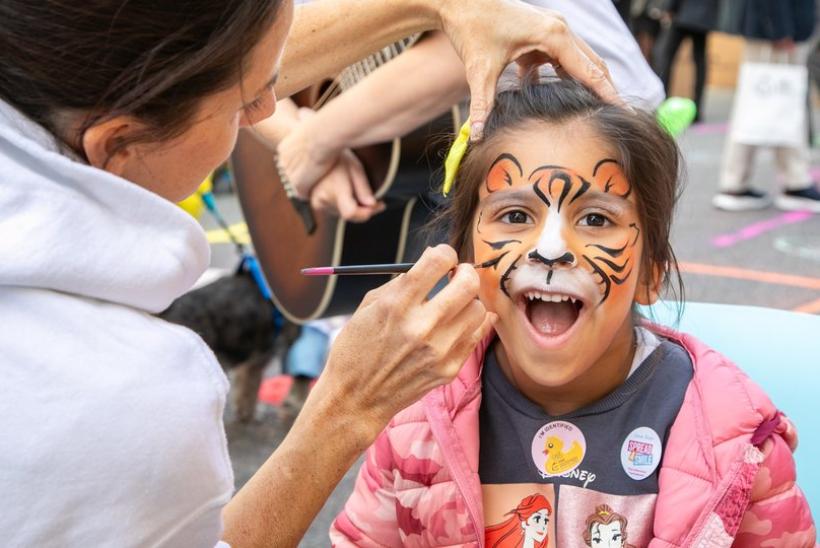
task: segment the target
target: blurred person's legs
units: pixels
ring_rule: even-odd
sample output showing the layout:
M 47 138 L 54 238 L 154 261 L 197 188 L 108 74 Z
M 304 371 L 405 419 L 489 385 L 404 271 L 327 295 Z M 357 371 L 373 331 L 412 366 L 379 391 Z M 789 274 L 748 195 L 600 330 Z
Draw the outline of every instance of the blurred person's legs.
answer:
M 702 118 L 703 99 L 707 76 L 707 62 L 706 49 L 708 32 L 691 30 L 686 32 L 691 39 L 692 45 L 693 59 L 695 67 L 695 79 L 694 98 L 697 108 L 695 122 L 700 122 Z
M 666 94 L 670 97 L 670 84 L 675 57 L 684 39 L 689 38 L 692 43 L 692 51 L 695 68 L 695 76 L 694 99 L 697 107 L 696 122 L 700 121 L 701 117 L 702 104 L 707 72 L 706 45 L 707 32 L 680 27 L 673 23 L 671 27 L 664 30 L 665 36 L 661 37 L 662 43 L 656 55 L 656 66 L 658 74 L 663 83 Z
M 663 84 L 667 96 L 670 96 L 670 86 L 672 71 L 677 53 L 685 37 L 685 32 L 673 23 L 671 27 L 667 28 L 662 31 L 664 35 L 660 38 L 661 46 L 657 52 L 654 66 Z
M 718 190 L 713 199 L 713 205 L 721 210 L 738 211 L 766 208 L 771 202 L 770 197 L 763 192 L 750 188 L 749 181 L 752 171 L 754 158 L 757 147 L 736 142 L 731 138 L 732 132 L 730 128 L 724 152 Z M 777 171 L 783 182 L 783 189 L 774 201 L 778 208 L 789 210 L 806 209 L 820 212 L 820 194 L 817 190 L 810 173 L 810 152 L 808 138 L 808 121 L 807 116 L 803 121 L 806 138 L 798 147 L 774 147 Z M 775 49 L 772 42 L 748 40 L 746 44 L 744 54 L 744 61 L 805 65 L 810 51 L 810 45 L 806 43 L 796 44 L 793 50 L 789 51 Z
M 653 66 L 652 54 L 656 40 L 660 31 L 660 22 L 646 15 L 641 15 L 633 19 L 632 24 L 632 29 L 641 51 L 648 63 Z

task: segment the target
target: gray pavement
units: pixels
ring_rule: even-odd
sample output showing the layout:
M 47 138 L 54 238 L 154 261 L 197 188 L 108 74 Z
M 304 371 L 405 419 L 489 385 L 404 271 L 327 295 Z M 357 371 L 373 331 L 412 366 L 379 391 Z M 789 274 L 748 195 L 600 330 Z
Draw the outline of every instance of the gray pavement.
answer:
M 710 202 L 716 186 L 725 135 L 725 125 L 731 107 L 732 91 L 711 89 L 706 96 L 705 125 L 693 127 L 679 139 L 688 166 L 688 179 L 674 227 L 673 244 L 682 267 L 687 300 L 696 301 L 763 306 L 789 310 L 800 309 L 820 315 L 820 215 L 786 215 L 775 209 L 741 213 L 728 213 L 713 209 Z M 264 461 L 285 435 L 293 420 L 278 409 L 260 404 L 257 421 L 249 425 L 238 425 L 231 420 L 230 411 L 226 419 L 230 450 L 234 463 L 237 487 L 241 486 Z M 311 528 L 301 546 L 327 546 L 327 527 L 341 507 L 351 488 L 357 466 L 343 480 Z M 776 188 L 774 161 L 770 151 L 764 151 L 758 156 L 753 182 L 758 189 L 771 191 Z M 215 267 L 233 268 L 236 261 L 235 251 L 228 245 L 214 245 L 212 262 Z M 221 209 L 230 222 L 241 222 L 241 213 L 234 197 L 223 194 L 217 198 Z M 217 226 L 205 215 L 202 220 L 207 229 Z M 820 150 L 814 150 L 814 165 L 820 167 Z M 275 362 L 269 369 L 268 375 L 277 374 L 280 366 Z M 724 246 L 715 245 L 716 237 Z

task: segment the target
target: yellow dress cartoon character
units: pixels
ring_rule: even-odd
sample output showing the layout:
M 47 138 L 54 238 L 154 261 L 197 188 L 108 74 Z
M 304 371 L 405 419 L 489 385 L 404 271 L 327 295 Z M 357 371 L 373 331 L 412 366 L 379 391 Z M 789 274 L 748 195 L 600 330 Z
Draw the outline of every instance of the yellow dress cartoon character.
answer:
M 550 474 L 560 474 L 571 470 L 577 466 L 581 461 L 584 454 L 584 450 L 578 441 L 574 440 L 569 450 L 565 452 L 563 451 L 564 441 L 560 438 L 556 436 L 550 436 L 546 439 L 543 453 L 546 455 L 545 470 Z

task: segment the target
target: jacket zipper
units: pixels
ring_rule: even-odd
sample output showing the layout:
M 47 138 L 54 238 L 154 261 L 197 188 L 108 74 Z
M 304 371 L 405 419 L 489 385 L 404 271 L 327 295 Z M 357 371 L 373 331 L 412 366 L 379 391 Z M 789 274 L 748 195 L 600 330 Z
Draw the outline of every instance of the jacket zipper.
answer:
M 478 505 L 469 487 L 470 481 L 461 464 L 467 460 L 458 436 L 455 431 L 440 390 L 436 390 L 425 397 L 425 409 L 432 432 L 442 450 L 448 468 L 465 502 L 475 533 L 479 548 L 484 548 L 484 536 L 479 524 L 483 523 L 483 516 L 479 516 Z

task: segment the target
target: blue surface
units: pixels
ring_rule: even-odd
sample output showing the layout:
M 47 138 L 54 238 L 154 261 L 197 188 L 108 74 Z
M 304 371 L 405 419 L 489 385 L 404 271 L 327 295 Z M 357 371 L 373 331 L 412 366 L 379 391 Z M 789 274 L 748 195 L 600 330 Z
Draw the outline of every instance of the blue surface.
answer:
M 731 359 L 762 387 L 772 400 L 797 425 L 799 445 L 795 453 L 798 483 L 806 494 L 815 520 L 820 509 L 820 428 L 817 417 L 820 412 L 820 316 L 757 307 L 701 303 L 686 303 L 679 325 L 676 310 L 669 305 L 655 304 L 647 316 L 657 322 L 691 334 Z

